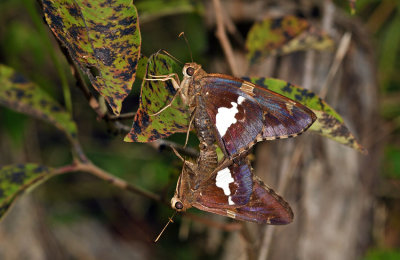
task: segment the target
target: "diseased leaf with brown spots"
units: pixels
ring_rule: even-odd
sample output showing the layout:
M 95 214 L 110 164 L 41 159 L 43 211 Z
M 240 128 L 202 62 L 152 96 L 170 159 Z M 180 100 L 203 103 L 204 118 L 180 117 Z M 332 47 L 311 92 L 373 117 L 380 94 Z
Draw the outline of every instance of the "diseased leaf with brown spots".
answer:
M 340 143 L 351 147 L 363 153 L 366 153 L 365 148 L 360 145 L 346 126 L 341 116 L 324 101 L 313 92 L 279 79 L 265 78 L 255 78 L 242 78 L 244 79 L 258 85 L 278 93 L 301 103 L 311 109 L 317 115 L 317 119 L 309 129 L 311 131 L 317 132 L 317 133 L 332 139 Z
M 0 64 L 0 104 L 18 112 L 24 113 L 49 122 L 66 134 L 70 141 L 75 142 L 77 137 L 77 127 L 70 114 L 45 92 L 39 87 L 18 74 L 11 68 Z
M 135 116 L 131 131 L 125 138 L 124 141 L 129 142 L 148 142 L 167 137 L 174 133 L 182 132 L 186 132 L 189 124 L 189 120 L 190 116 L 187 107 L 183 104 L 179 95 L 173 101 L 172 105 L 159 114 L 154 115 L 171 102 L 176 92 L 170 80 L 166 81 L 156 81 L 144 80 L 142 84 L 139 108 Z M 147 66 L 146 79 L 152 79 L 151 75 L 155 76 L 166 75 L 182 71 L 177 64 L 168 56 L 160 54 L 153 54 L 148 61 Z
M 44 166 L 33 164 L 18 164 L 16 165 L 12 165 L 0 167 L 0 218 L 2 218 L 7 211 L 18 196 L 22 195 L 25 191 L 29 191 L 52 176 L 54 170 L 50 168 Z
M 321 50 L 333 46 L 333 42 L 327 34 L 310 25 L 306 20 L 293 16 L 286 16 L 278 19 L 266 19 L 259 23 L 254 24 L 248 33 L 246 41 L 247 57 L 250 62 L 254 63 L 269 55 L 279 55 L 302 50 L 311 49 L 316 49 Z
M 107 101 L 115 114 L 119 115 L 123 101 L 130 92 L 134 81 L 140 50 L 141 39 L 139 27 L 137 11 L 131 0 L 65 0 L 61 1 L 51 0 L 42 0 L 46 20 L 56 37 L 65 45 L 73 59 L 88 76 L 93 86 Z

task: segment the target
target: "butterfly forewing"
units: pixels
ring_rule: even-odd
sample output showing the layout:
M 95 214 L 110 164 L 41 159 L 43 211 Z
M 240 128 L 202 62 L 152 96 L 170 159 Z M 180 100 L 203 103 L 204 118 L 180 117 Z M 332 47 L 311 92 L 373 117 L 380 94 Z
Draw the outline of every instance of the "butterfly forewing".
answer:
M 228 78 L 214 77 L 204 77 L 202 91 L 208 115 L 215 126 L 216 131 L 219 142 L 229 155 L 234 155 L 247 148 L 257 137 L 263 129 L 263 111 L 255 99 L 246 93 L 240 90 L 241 82 L 236 81 Z
M 277 138 L 275 137 L 282 138 L 292 136 L 304 132 L 316 119 L 315 114 L 305 106 L 293 100 L 287 98 L 277 93 L 268 90 L 259 86 L 255 85 L 253 91 L 256 99 L 264 112 L 264 129 L 261 137 L 265 139 Z
M 291 137 L 301 133 L 307 129 L 316 119 L 315 114 L 309 109 L 303 105 L 297 102 L 246 81 L 228 76 L 219 74 L 211 74 L 201 79 L 202 91 L 208 114 L 215 126 L 218 141 L 228 155 L 232 157 L 249 149 L 255 142 L 267 139 L 275 139 Z

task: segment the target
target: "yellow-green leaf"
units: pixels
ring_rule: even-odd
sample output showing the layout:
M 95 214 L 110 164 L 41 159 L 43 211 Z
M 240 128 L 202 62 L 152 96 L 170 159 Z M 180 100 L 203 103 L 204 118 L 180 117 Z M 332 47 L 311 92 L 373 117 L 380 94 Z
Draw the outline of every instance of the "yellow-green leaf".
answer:
M 0 167 L 0 218 L 2 218 L 7 211 L 18 196 L 22 195 L 25 191 L 29 191 L 52 176 L 55 171 L 51 168 L 35 164 L 19 164 L 15 165 Z
M 269 55 L 286 54 L 292 52 L 309 49 L 316 49 L 321 50 L 333 46 L 333 42 L 329 36 L 322 31 L 317 29 L 309 24 L 306 20 L 293 16 L 287 16 L 276 19 L 266 19 L 259 23 L 255 23 L 250 30 L 247 36 L 246 43 L 247 57 L 252 64 Z
M 76 140 L 77 134 L 77 127 L 71 116 L 68 112 L 43 90 L 35 84 L 29 81 L 9 67 L 0 64 L 0 104 L 18 112 L 24 113 L 49 122 L 66 134 L 71 141 Z
M 88 76 L 94 88 L 105 98 L 115 114 L 119 115 L 123 101 L 130 92 L 134 81 L 140 50 L 141 39 L 139 27 L 137 11 L 131 0 L 93 0 L 89 1 L 81 0 L 65 0 L 61 1 L 51 0 L 42 0 L 46 20 L 56 37 L 65 45 L 73 59 Z

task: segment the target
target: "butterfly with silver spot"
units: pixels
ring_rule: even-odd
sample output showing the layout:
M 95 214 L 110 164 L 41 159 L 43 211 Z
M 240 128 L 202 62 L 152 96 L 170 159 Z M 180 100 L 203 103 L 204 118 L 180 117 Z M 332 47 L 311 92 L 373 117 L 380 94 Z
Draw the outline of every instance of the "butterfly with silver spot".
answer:
M 171 102 L 155 114 L 160 113 L 171 105 L 174 99 L 179 95 L 188 107 L 193 118 L 197 109 L 204 109 L 212 126 L 216 141 L 227 158 L 236 158 L 245 153 L 257 142 L 264 140 L 270 140 L 286 138 L 297 136 L 309 128 L 316 119 L 316 115 L 307 107 L 298 102 L 245 80 L 222 74 L 207 74 L 198 63 L 186 63 L 183 69 L 183 81 L 179 83 L 177 75 L 158 76 L 150 80 L 170 80 L 177 91 Z
M 247 157 L 242 157 L 226 165 L 219 165 L 209 178 L 204 178 L 202 174 L 197 172 L 196 165 L 186 161 L 177 183 L 175 194 L 171 201 L 172 208 L 179 212 L 195 207 L 201 210 L 233 218 L 237 220 L 249 221 L 261 224 L 268 224 L 279 225 L 291 223 L 293 219 L 293 213 L 288 203 L 271 189 L 264 184 L 259 178 L 252 174 L 252 170 Z

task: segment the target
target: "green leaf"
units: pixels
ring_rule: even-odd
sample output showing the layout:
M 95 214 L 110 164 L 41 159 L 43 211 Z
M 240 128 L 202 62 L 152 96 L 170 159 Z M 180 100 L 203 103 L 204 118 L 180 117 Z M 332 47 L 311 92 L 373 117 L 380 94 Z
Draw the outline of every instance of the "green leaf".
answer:
M 353 135 L 346 126 L 339 114 L 335 111 L 323 100 L 313 92 L 279 79 L 265 78 L 257 78 L 245 78 L 244 79 L 273 91 L 297 101 L 313 110 L 313 112 L 317 115 L 317 119 L 309 130 L 316 132 L 321 135 L 332 139 L 340 143 L 351 147 L 365 154 L 366 150 L 357 141 Z
M 187 107 L 183 104 L 179 95 L 174 100 L 171 106 L 166 109 L 159 114 L 153 116 L 171 102 L 175 95 L 176 91 L 172 84 L 171 80 L 163 81 L 158 81 L 144 80 L 142 84 L 139 108 L 135 116 L 131 131 L 130 131 L 123 141 L 130 142 L 148 142 L 167 137 L 174 133 L 181 132 L 186 132 L 189 124 L 190 115 Z M 161 54 L 154 54 L 149 59 L 147 65 L 146 78 L 150 80 L 153 76 L 168 75 L 181 70 L 178 66 L 169 56 Z
M 19 164 L 17 165 L 12 165 L 0 167 L 0 218 L 2 218 L 7 211 L 15 200 L 15 199 L 26 191 L 30 191 L 35 187 L 49 178 L 55 171 L 51 168 L 35 164 Z
M 11 68 L 0 64 L 0 104 L 18 112 L 24 113 L 49 122 L 66 134 L 71 141 L 76 140 L 77 132 L 77 128 L 70 114 L 63 109 L 57 102 L 39 87 L 18 74 Z
M 196 6 L 200 4 L 189 0 L 148 0 L 146 1 L 139 1 L 136 5 L 141 17 L 141 22 L 145 21 L 148 22 L 155 19 L 165 16 L 170 15 L 174 15 L 186 13 L 190 13 L 194 12 L 200 7 Z
M 314 49 L 322 50 L 333 46 L 333 42 L 327 34 L 311 26 L 306 20 L 293 16 L 285 16 L 285 17 L 274 19 L 269 18 L 259 23 L 254 24 L 248 33 L 246 41 L 247 57 L 250 62 L 254 63 L 269 55 L 285 54 L 301 50 Z
M 137 11 L 131 0 L 116 0 L 112 1 L 100 0 L 85 1 L 81 0 L 67 0 L 63 1 L 49 0 L 42 0 L 46 20 L 54 34 L 67 48 L 72 58 L 88 76 L 93 86 L 107 101 L 115 114 L 119 115 L 123 101 L 130 92 L 135 78 L 136 69 L 140 53 L 141 41 Z

